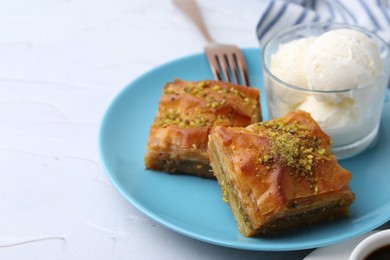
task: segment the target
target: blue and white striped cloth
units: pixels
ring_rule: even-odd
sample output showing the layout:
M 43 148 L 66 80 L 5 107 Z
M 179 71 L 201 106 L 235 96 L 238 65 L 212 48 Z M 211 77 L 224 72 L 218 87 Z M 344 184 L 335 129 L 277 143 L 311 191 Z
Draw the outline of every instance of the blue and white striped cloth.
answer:
M 261 17 L 257 25 L 256 31 L 261 47 L 273 35 L 283 29 L 297 24 L 304 23 L 327 21 L 331 21 L 364 27 L 382 37 L 386 42 L 390 44 L 390 0 L 350 0 L 346 1 L 340 0 L 263 0 L 261 13 Z

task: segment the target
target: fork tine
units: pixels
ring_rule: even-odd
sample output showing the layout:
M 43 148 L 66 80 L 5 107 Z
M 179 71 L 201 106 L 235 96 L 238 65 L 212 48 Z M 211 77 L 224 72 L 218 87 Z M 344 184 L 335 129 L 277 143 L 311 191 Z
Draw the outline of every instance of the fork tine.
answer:
M 214 79 L 218 80 L 222 80 L 222 78 L 220 68 L 217 60 L 215 54 L 211 53 L 207 48 L 205 48 L 206 52 L 205 52 L 211 69 Z
M 239 84 L 239 79 L 238 72 L 234 55 L 227 55 L 228 62 L 230 69 L 232 75 L 234 80 L 233 83 L 238 84 Z
M 238 51 L 236 51 L 234 55 L 239 69 L 239 75 L 241 76 L 242 84 L 243 85 L 248 86 L 250 85 L 249 80 L 246 64 L 245 60 L 240 50 L 237 47 Z
M 230 82 L 231 82 L 229 72 L 229 67 L 227 63 L 227 61 L 226 54 L 222 53 L 218 53 L 218 55 L 216 55 L 216 57 L 218 61 L 219 65 L 221 68 L 223 77 L 225 81 Z

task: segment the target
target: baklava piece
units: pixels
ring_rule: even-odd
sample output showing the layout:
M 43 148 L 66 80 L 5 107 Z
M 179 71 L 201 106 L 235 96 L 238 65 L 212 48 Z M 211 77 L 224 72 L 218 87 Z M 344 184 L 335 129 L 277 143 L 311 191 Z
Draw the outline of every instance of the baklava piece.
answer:
M 207 149 L 208 137 L 211 128 L 215 126 L 229 126 L 244 127 L 261 120 L 261 115 L 258 89 L 221 82 L 208 80 L 196 82 L 177 80 L 164 86 L 158 109 L 157 115 L 150 129 L 145 158 L 146 168 L 171 173 L 195 175 L 210 178 L 215 178 L 211 170 Z
M 333 219 L 346 215 L 349 207 L 354 200 L 354 195 L 349 186 L 351 174 L 339 165 L 331 150 L 331 140 L 320 128 L 307 112 L 295 111 L 276 119 L 251 125 L 245 128 L 223 127 L 215 127 L 209 137 L 209 151 L 212 168 L 222 190 L 223 198 L 229 204 L 240 231 L 246 237 L 259 236 L 276 233 Z

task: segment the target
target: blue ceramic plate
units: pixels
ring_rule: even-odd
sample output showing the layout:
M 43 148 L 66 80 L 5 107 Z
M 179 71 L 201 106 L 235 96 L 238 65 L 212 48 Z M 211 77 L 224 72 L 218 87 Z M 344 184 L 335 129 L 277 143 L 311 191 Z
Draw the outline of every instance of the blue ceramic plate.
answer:
M 179 78 L 186 80 L 199 80 L 212 78 L 205 55 L 199 54 L 177 60 L 161 66 L 143 75 L 128 85 L 114 100 L 107 110 L 101 125 L 99 143 L 101 161 L 112 183 L 129 202 L 156 222 L 177 232 L 199 240 L 223 246 L 251 250 L 283 251 L 305 249 L 330 245 L 365 233 L 388 221 L 390 216 L 390 101 L 385 104 L 378 141 L 375 146 L 354 158 L 342 161 L 342 165 L 353 173 L 352 188 L 356 195 L 356 200 L 351 208 L 349 217 L 329 223 L 270 238 L 245 238 L 239 232 L 228 205 L 222 201 L 220 189 L 216 181 L 189 176 L 176 176 L 145 170 L 143 161 L 149 128 L 156 114 L 162 87 L 166 82 Z M 259 49 L 244 49 L 244 55 L 247 60 L 251 85 L 258 87 L 263 92 Z M 267 111 L 263 94 L 262 106 L 265 119 L 267 119 Z

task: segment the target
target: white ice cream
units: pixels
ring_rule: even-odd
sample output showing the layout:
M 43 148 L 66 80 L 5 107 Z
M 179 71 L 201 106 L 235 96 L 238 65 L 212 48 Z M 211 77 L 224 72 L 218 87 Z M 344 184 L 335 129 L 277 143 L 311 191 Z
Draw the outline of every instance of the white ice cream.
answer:
M 304 63 L 307 49 L 311 45 L 315 38 L 311 37 L 309 38 L 303 38 L 296 40 L 290 42 L 286 44 L 280 45 L 277 52 L 272 57 L 271 66 L 271 70 L 274 75 L 286 82 L 292 85 L 303 88 L 307 88 L 307 80 L 303 68 Z
M 288 83 L 305 89 L 320 91 L 334 91 L 355 88 L 368 84 L 382 72 L 383 66 L 376 44 L 364 34 L 355 30 L 347 29 L 337 29 L 325 33 L 317 37 L 304 38 L 286 43 L 281 45 L 271 60 L 271 70 L 273 74 Z M 352 97 L 351 92 L 347 93 L 325 94 L 307 93 L 281 87 L 275 84 L 274 89 L 280 101 L 280 107 L 284 112 L 287 106 L 291 110 L 300 109 L 309 112 L 322 128 L 335 128 L 349 125 L 357 120 L 358 108 L 354 99 L 362 99 L 357 97 Z
M 310 113 L 312 117 L 316 120 L 318 124 L 324 128 L 336 128 L 344 126 L 352 123 L 356 121 L 358 116 L 355 107 L 355 102 L 351 99 L 344 99 L 341 103 L 335 104 L 332 102 L 323 101 L 319 101 L 313 96 L 308 96 L 307 99 L 296 109 L 299 109 Z
M 314 90 L 338 90 L 354 88 L 365 84 L 378 76 L 383 71 L 383 66 L 378 49 L 374 42 L 363 33 L 349 29 L 339 29 L 324 33 L 314 40 L 307 50 L 303 64 L 307 82 L 308 88 Z
M 314 36 L 313 38 L 304 38 L 292 41 L 286 44 L 280 46 L 276 54 L 272 56 L 271 65 L 271 70 L 274 75 L 290 85 L 296 86 L 307 89 L 307 83 L 306 76 L 304 73 L 303 66 L 305 58 L 305 54 L 308 47 L 314 40 Z M 293 91 L 281 85 L 277 85 L 279 86 L 275 86 L 275 90 L 282 101 L 291 105 L 297 105 L 302 102 L 306 99 L 306 94 Z

